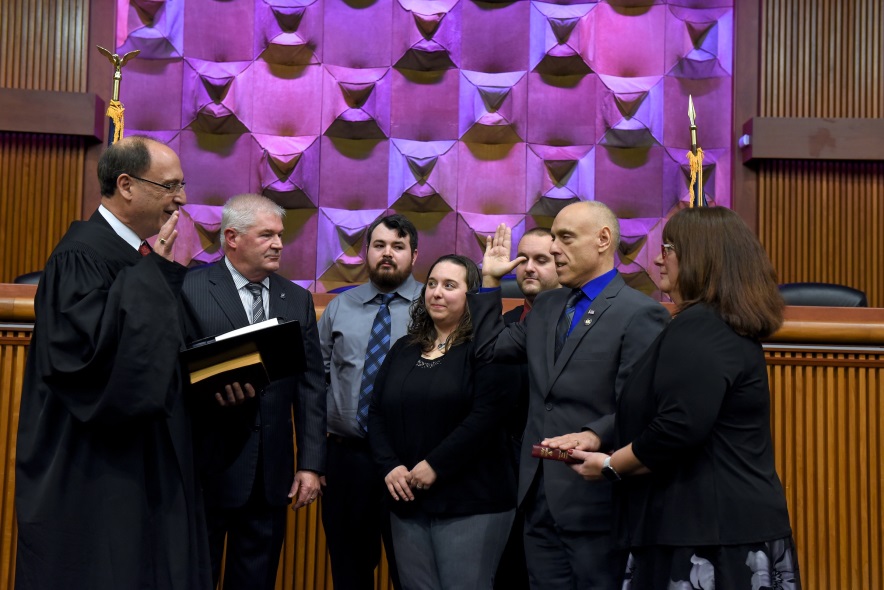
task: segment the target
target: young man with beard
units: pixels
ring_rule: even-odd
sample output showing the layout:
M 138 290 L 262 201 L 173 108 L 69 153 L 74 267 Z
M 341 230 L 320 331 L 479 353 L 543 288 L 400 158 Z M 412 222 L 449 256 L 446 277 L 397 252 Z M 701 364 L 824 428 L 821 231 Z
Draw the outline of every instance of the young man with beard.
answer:
M 389 530 L 389 520 L 384 501 L 386 490 L 377 473 L 366 437 L 368 410 L 375 376 L 390 346 L 406 333 L 411 302 L 420 294 L 421 286 L 410 273 L 417 256 L 418 235 L 415 226 L 403 216 L 396 214 L 375 221 L 368 229 L 366 260 L 370 282 L 340 294 L 329 303 L 319 322 L 320 339 L 328 387 L 328 448 L 325 484 L 323 488 L 322 515 L 331 561 L 333 582 L 336 590 L 372 590 L 374 586 L 374 571 L 380 560 L 381 537 L 383 537 L 394 585 L 399 587 Z

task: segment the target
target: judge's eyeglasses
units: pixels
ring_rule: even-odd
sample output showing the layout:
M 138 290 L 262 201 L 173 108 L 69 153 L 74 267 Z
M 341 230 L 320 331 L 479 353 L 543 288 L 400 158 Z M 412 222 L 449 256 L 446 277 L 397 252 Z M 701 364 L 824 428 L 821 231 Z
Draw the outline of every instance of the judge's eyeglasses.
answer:
M 142 178 L 138 177 L 134 175 L 128 174 L 128 176 L 134 179 L 154 185 L 163 188 L 166 192 L 170 194 L 174 194 L 179 192 L 185 190 L 186 182 L 173 182 L 168 184 L 164 184 Z
M 664 261 L 667 257 L 668 251 L 676 251 L 674 245 L 670 243 L 662 243 L 661 246 L 661 254 Z

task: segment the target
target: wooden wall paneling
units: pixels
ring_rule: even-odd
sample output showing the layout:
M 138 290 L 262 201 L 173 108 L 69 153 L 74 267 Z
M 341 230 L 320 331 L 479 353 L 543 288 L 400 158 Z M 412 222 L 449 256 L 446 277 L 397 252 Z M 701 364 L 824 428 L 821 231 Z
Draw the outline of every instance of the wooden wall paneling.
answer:
M 24 372 L 28 343 L 30 339 L 30 330 L 0 329 L 0 588 L 12 588 L 14 584 L 14 563 L 16 544 L 16 524 L 14 508 L 15 445 L 18 422 L 20 394 Z
M 791 350 L 788 346 L 766 351 L 772 396 L 772 431 L 775 448 L 777 469 L 783 481 L 799 553 L 799 565 L 805 588 L 880 588 L 884 579 L 884 564 L 882 560 L 882 531 L 884 524 L 881 499 L 884 457 L 880 454 L 884 421 L 884 349 L 878 348 L 863 352 L 841 352 L 837 349 L 816 351 Z
M 759 237 L 778 273 L 780 282 L 816 281 L 843 284 L 866 291 L 871 306 L 884 306 L 884 171 L 884 163 L 773 161 L 762 164 L 759 169 L 758 209 L 759 213 Z
M 71 222 L 81 217 L 83 174 L 85 150 L 83 137 L 9 133 L 0 135 L 0 196 L 0 253 L 0 281 L 11 282 L 13 278 L 21 274 L 42 269 L 48 256 Z
M 9 88 L 82 92 L 86 91 L 86 59 L 90 2 L 86 0 L 76 0 L 61 2 L 54 0 L 3 0 L 3 23 L 0 29 L 0 87 Z
M 0 216 L 0 251 L 4 252 L 0 266 L 0 281 L 10 281 L 17 275 L 42 268 L 51 250 L 71 221 L 81 218 L 83 197 L 85 144 L 82 139 L 50 134 L 0 133 Z M 87 89 L 87 70 L 90 0 L 3 0 L 0 30 L 0 87 L 8 89 L 84 93 Z M 100 0 L 95 4 L 108 4 L 111 0 Z M 108 34 L 112 40 L 112 27 Z
M 757 232 L 783 282 L 818 281 L 844 284 L 865 290 L 871 306 L 884 306 L 884 248 L 880 247 L 884 236 L 884 167 L 881 163 L 835 162 L 788 162 L 774 161 L 757 166 Z M 751 39 L 751 31 L 738 31 L 737 56 L 741 45 L 760 41 L 759 94 L 758 112 L 753 117 L 884 119 L 884 8 L 879 0 L 856 0 L 849 2 L 767 0 L 761 4 L 761 24 L 757 39 Z M 836 142 L 845 140 L 834 135 L 826 141 Z M 735 86 L 742 86 L 746 81 L 737 77 Z M 740 193 L 740 186 L 735 186 L 735 195 Z
M 741 135 L 743 122 L 757 115 L 760 83 L 759 79 L 761 0 L 742 0 L 734 4 L 735 34 L 733 85 L 733 133 L 734 143 Z M 741 150 L 734 146 L 732 160 L 732 198 L 733 208 L 753 231 L 757 231 L 758 221 L 757 200 L 758 180 L 755 168 L 743 165 Z

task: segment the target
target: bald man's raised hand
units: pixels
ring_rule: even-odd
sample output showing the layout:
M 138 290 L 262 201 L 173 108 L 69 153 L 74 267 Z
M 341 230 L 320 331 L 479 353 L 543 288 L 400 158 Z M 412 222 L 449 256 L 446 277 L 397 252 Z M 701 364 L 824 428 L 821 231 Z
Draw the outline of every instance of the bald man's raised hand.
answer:
M 502 223 L 496 229 L 495 234 L 487 236 L 482 268 L 483 282 L 482 286 L 488 288 L 499 287 L 501 278 L 512 271 L 520 264 L 528 260 L 523 255 L 511 260 L 511 247 L 512 229 Z

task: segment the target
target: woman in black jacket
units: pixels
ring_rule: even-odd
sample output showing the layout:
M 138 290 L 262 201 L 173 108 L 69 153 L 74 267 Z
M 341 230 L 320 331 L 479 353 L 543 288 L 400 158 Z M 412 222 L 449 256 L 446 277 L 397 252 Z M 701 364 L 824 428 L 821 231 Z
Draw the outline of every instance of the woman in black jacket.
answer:
M 472 330 L 466 299 L 467 290 L 477 290 L 481 279 L 475 263 L 461 256 L 448 255 L 437 260 L 431 268 L 422 294 L 412 307 L 409 333 L 392 346 L 377 376 L 369 417 L 368 435 L 373 454 L 390 493 L 392 534 L 401 583 L 404 589 L 465 590 L 492 588 L 493 578 L 514 517 L 515 497 L 515 474 L 507 453 L 507 441 L 503 421 L 516 395 L 515 383 L 504 369 L 474 361 Z
M 573 467 L 586 478 L 606 477 L 615 482 L 615 529 L 619 543 L 631 551 L 624 589 L 720 589 L 801 588 L 784 492 L 775 469 L 770 429 L 770 396 L 764 355 L 759 339 L 774 333 L 782 323 L 783 301 L 779 293 L 774 272 L 758 240 L 738 216 L 726 208 L 695 208 L 680 211 L 664 226 L 661 253 L 655 262 L 660 269 L 660 287 L 678 307 L 674 318 L 635 367 L 620 398 L 616 418 L 618 450 L 612 454 L 575 452 L 571 455 L 584 461 Z

